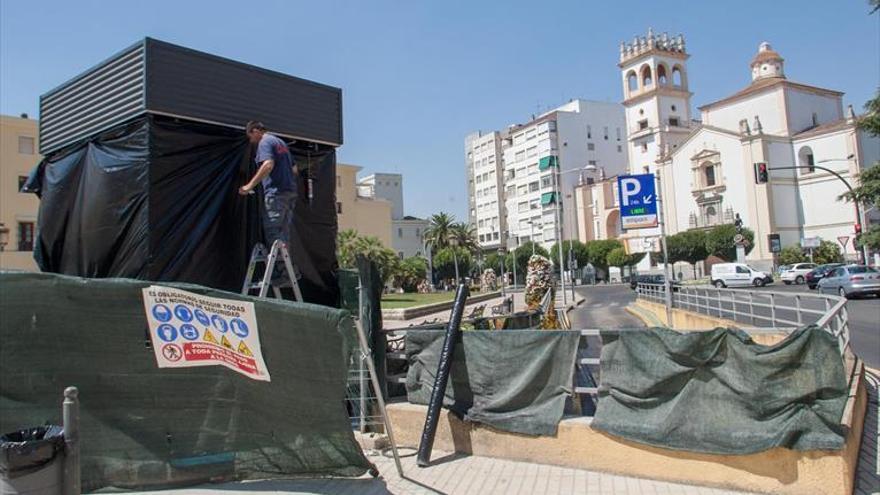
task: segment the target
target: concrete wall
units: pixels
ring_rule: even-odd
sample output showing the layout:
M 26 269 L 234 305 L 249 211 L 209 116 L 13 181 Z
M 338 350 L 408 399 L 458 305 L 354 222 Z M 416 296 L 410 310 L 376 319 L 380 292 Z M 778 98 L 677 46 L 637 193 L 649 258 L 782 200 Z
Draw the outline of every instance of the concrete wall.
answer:
M 845 448 L 841 451 L 800 451 L 778 448 L 747 455 L 716 455 L 670 450 L 640 444 L 591 429 L 589 418 L 574 418 L 561 420 L 556 436 L 535 437 L 505 432 L 480 424 L 463 422 L 450 412 L 445 410 L 441 413 L 433 448 L 445 451 L 607 472 L 630 476 L 762 493 L 789 495 L 818 494 L 848 495 L 852 493 L 867 400 L 865 385 L 860 373 L 853 382 L 848 412 L 844 420 L 849 429 Z M 388 404 L 387 411 L 399 446 L 418 447 L 427 407 L 405 403 Z

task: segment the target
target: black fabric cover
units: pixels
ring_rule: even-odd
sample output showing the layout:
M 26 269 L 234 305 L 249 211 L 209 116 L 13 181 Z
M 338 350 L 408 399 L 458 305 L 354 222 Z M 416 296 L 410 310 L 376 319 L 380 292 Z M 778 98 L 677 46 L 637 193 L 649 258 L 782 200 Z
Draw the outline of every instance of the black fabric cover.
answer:
M 355 441 L 344 404 L 349 360 L 358 342 L 350 315 L 345 311 L 315 305 L 249 297 L 187 284 L 166 284 L 203 295 L 254 302 L 262 353 L 272 381 L 256 381 L 223 367 L 158 368 L 149 341 L 141 289 L 151 283 L 124 279 L 86 279 L 50 274 L 0 271 L 0 432 L 60 422 L 63 388 L 73 386 L 79 387 L 82 478 L 84 492 L 106 487 L 149 488 L 227 480 L 328 476 L 360 476 L 372 467 Z
M 501 430 L 532 435 L 554 435 L 563 414 L 566 398 L 571 393 L 575 358 L 580 334 L 574 331 L 525 330 L 506 330 L 502 331 L 463 331 L 455 353 L 443 405 L 466 420 L 483 423 Z M 406 380 L 408 401 L 415 404 L 428 404 L 433 386 L 445 333 L 441 330 L 407 330 L 405 346 L 409 368 Z
M 236 191 L 254 172 L 253 149 L 241 131 L 213 125 L 147 115 L 45 158 L 32 174 L 25 188 L 41 197 L 34 259 L 43 271 L 96 278 L 123 277 L 147 280 L 188 282 L 236 292 L 240 289 L 253 245 L 262 239 L 260 194 L 242 197 Z M 335 150 L 299 142 L 291 147 L 300 169 L 300 196 L 295 215 L 295 237 L 291 242 L 291 254 L 303 277 L 300 283 L 306 301 L 335 306 L 340 302 L 336 272 Z
M 835 337 L 813 325 L 799 329 L 772 347 L 758 344 L 742 331 L 722 328 L 704 332 L 679 333 L 665 328 L 602 333 L 601 372 L 598 408 L 591 427 L 637 442 L 670 449 L 721 454 L 748 454 L 776 447 L 804 450 L 843 448 L 846 432 L 841 420 L 848 393 L 844 366 Z

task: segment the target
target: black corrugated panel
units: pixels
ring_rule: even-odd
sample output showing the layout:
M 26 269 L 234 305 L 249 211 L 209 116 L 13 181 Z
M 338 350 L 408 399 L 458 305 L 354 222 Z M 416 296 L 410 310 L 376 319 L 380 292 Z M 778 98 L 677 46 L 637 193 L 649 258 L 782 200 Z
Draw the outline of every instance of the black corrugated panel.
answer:
M 243 127 L 248 120 L 260 120 L 275 133 L 299 139 L 334 145 L 342 145 L 342 122 L 341 89 L 335 88 L 151 39 L 147 39 L 147 107 L 152 112 L 163 113 L 223 124 Z
M 94 135 L 144 112 L 144 45 L 141 41 L 40 97 L 40 152 L 45 155 L 66 145 Z
M 45 155 L 97 134 L 134 117 L 148 112 L 233 127 L 243 127 L 247 120 L 262 120 L 273 133 L 301 140 L 338 146 L 343 143 L 342 122 L 342 98 L 340 89 L 237 62 L 148 38 L 115 55 L 40 97 L 40 152 Z

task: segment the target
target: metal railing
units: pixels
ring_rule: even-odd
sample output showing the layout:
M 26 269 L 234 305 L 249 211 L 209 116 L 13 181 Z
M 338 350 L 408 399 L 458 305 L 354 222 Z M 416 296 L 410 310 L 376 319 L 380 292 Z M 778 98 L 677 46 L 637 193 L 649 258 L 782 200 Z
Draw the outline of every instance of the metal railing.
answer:
M 721 289 L 712 287 L 690 286 L 673 286 L 672 303 L 674 309 L 683 309 L 708 316 L 731 320 L 752 327 L 788 333 L 797 327 L 813 323 L 836 337 L 843 355 L 850 347 L 850 337 L 846 299 L 838 296 L 768 291 L 757 291 L 745 289 Z M 663 305 L 665 294 L 665 285 L 640 283 L 636 289 L 638 298 Z

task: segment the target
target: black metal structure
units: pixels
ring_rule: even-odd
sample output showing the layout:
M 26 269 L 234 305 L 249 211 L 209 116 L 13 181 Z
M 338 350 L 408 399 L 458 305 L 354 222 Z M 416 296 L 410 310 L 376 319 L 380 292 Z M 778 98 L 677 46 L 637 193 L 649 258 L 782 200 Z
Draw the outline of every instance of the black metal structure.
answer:
M 261 119 L 272 132 L 286 138 L 339 147 L 343 143 L 342 120 L 342 94 L 341 89 L 220 57 L 150 38 L 145 38 L 40 97 L 40 152 L 45 155 L 109 129 L 142 114 L 162 115 L 241 129 L 248 120 Z
M 426 468 L 430 463 L 430 456 L 434 441 L 440 414 L 452 364 L 455 347 L 461 333 L 461 322 L 466 301 L 469 294 L 469 290 L 467 284 L 460 284 L 457 290 L 438 365 L 435 382 L 428 407 L 426 419 L 417 455 L 417 466 Z

